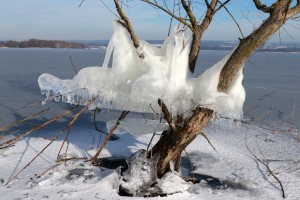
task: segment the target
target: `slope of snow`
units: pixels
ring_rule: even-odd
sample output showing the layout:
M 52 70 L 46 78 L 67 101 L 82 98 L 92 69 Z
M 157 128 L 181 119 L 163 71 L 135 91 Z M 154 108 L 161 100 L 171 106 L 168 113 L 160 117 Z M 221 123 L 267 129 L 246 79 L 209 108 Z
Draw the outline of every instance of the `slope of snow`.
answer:
M 193 175 L 201 180 L 200 184 L 184 185 L 185 189 L 180 190 L 172 184 L 178 185 L 183 184 L 181 180 L 173 175 L 168 176 L 160 183 L 165 191 L 172 191 L 176 193 L 165 197 L 156 197 L 151 199 L 218 199 L 222 200 L 229 199 L 282 199 L 279 185 L 273 177 L 269 175 L 267 168 L 258 162 L 247 149 L 247 145 L 257 157 L 266 162 L 283 184 L 287 198 L 295 200 L 300 198 L 300 178 L 299 173 L 300 161 L 299 134 L 293 131 L 281 134 L 273 134 L 269 131 L 258 128 L 254 125 L 244 124 L 238 124 L 229 120 L 214 120 L 205 131 L 216 150 L 215 152 L 204 138 L 199 136 L 186 150 L 189 155 L 183 154 L 182 167 L 182 176 L 186 176 L 191 170 L 190 160 L 193 165 Z M 53 131 L 45 131 L 39 134 L 44 137 L 29 137 L 17 142 L 14 146 L 1 150 L 0 157 L 0 177 L 1 183 L 0 187 L 1 199 L 113 199 L 141 199 L 137 197 L 122 197 L 117 194 L 119 181 L 118 174 L 112 170 L 92 166 L 84 160 L 73 160 L 57 164 L 55 161 L 64 137 L 55 142 L 21 174 L 7 186 L 3 185 L 21 169 L 49 142 L 49 138 L 53 136 Z M 65 145 L 61 153 L 61 158 L 91 158 L 96 151 L 95 138 L 99 139 L 99 134 L 96 130 L 79 128 L 74 127 L 69 137 L 70 144 L 67 151 Z M 147 147 L 152 134 L 147 134 L 136 138 L 127 133 L 121 136 L 119 140 L 109 142 L 101 157 L 113 155 L 121 157 L 127 157 L 138 150 Z M 160 137 L 156 136 L 155 141 Z M 270 140 L 265 141 L 266 137 Z

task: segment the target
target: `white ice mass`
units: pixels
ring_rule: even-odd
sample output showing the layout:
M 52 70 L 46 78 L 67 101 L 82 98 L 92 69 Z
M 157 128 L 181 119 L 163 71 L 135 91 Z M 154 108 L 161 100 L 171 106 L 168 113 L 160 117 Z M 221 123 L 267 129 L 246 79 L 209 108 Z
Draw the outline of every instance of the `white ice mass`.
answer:
M 114 22 L 114 33 L 109 43 L 104 61 L 102 67 L 88 67 L 83 69 L 71 80 L 62 80 L 50 74 L 42 74 L 38 79 L 39 86 L 42 92 L 46 94 L 47 99 L 55 95 L 57 100 L 61 100 L 68 103 L 84 105 L 93 98 L 96 98 L 95 102 L 90 109 L 97 107 L 138 112 L 153 112 L 153 109 L 160 112 L 157 100 L 162 99 L 174 116 L 181 113 L 185 113 L 196 105 L 207 107 L 213 109 L 217 115 L 224 115 L 236 118 L 242 116 L 242 109 L 245 98 L 245 91 L 242 84 L 243 77 L 242 68 L 237 74 L 230 88 L 226 94 L 216 91 L 220 73 L 229 56 L 224 57 L 223 59 L 207 70 L 197 78 L 193 78 L 188 67 L 188 57 L 190 49 L 190 41 L 186 31 L 176 27 L 173 32 L 165 41 L 161 47 L 154 46 L 144 41 L 140 41 L 140 46 L 137 50 L 133 45 L 128 32 L 124 27 L 117 22 Z M 108 66 L 111 55 L 113 56 L 112 63 L 112 67 Z M 143 55 L 142 59 L 139 55 Z

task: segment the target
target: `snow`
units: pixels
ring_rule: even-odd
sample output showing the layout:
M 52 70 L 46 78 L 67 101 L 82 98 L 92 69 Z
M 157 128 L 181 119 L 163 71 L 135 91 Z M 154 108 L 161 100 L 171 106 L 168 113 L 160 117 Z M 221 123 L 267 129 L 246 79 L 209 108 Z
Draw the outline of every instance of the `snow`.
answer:
M 164 197 L 154 197 L 149 199 L 180 200 L 217 199 L 221 200 L 234 199 L 282 199 L 280 187 L 273 177 L 269 175 L 269 171 L 252 156 L 247 147 L 259 158 L 267 163 L 282 183 L 288 200 L 296 200 L 300 198 L 300 177 L 299 173 L 300 165 L 300 144 L 298 110 L 299 112 L 299 87 L 290 88 L 289 83 L 299 85 L 299 76 L 298 65 L 292 70 L 285 65 L 284 70 L 280 71 L 264 71 L 258 66 L 254 71 L 259 71 L 258 75 L 254 73 L 255 77 L 263 76 L 253 80 L 247 87 L 247 95 L 251 97 L 246 108 L 248 121 L 242 122 L 215 118 L 204 131 L 208 136 L 217 151 L 214 151 L 204 138 L 200 136 L 194 140 L 183 155 L 181 171 L 183 176 L 192 175 L 200 179 L 200 183 L 191 185 L 183 183 L 181 178 L 173 174 L 170 174 L 160 183 L 162 190 L 175 193 Z M 119 176 L 114 170 L 92 166 L 86 160 L 91 158 L 97 152 L 97 145 L 101 137 L 91 121 L 92 113 L 87 111 L 80 116 L 83 121 L 76 123 L 72 129 L 68 139 L 69 145 L 63 148 L 60 157 L 58 152 L 64 140 L 64 136 L 55 141 L 43 154 L 31 163 L 18 177 L 6 186 L 5 184 L 17 173 L 40 151 L 49 143 L 50 139 L 62 129 L 72 116 L 67 117 L 51 126 L 14 143 L 11 147 L 0 149 L 0 192 L 2 200 L 19 199 L 105 199 L 116 200 L 131 199 L 135 200 L 144 198 L 118 196 Z M 31 72 L 45 70 L 40 65 L 51 63 L 42 59 L 38 67 L 22 68 L 24 59 L 17 67 L 9 66 L 8 70 L 2 65 L 3 70 L 0 75 L 1 91 L 1 115 L 0 120 L 2 128 L 10 120 L 16 120 L 23 116 L 20 111 L 29 110 L 25 116 L 46 108 L 39 105 L 27 104 L 40 94 L 33 92 L 38 89 L 32 83 L 36 78 Z M 109 141 L 100 157 L 107 157 L 111 156 L 128 157 L 141 149 L 146 149 L 153 134 L 151 131 L 160 131 L 164 130 L 165 123 L 146 117 L 147 122 L 141 114 L 133 113 L 121 123 L 119 140 Z M 65 91 L 78 89 L 77 81 L 72 80 L 61 80 L 47 74 L 46 81 L 49 77 L 50 83 L 45 82 L 45 87 L 52 86 L 45 90 Z M 46 120 L 50 116 L 44 115 L 40 119 L 33 120 L 14 129 L 1 132 L 0 143 L 13 137 L 27 128 Z M 100 113 L 98 128 L 104 130 L 112 125 L 121 112 L 111 111 L 107 113 Z M 47 106 L 51 107 L 51 114 L 56 115 L 67 108 L 63 107 L 58 111 L 54 109 L 62 105 L 60 103 L 48 102 Z M 208 106 L 215 106 L 216 99 L 203 99 L 202 103 L 199 96 L 199 102 Z M 84 158 L 65 162 L 56 163 L 57 157 L 62 158 L 69 157 Z M 92 94 L 97 94 L 98 90 L 88 92 L 84 89 L 80 92 L 85 98 Z M 86 70 L 83 74 L 97 72 L 105 69 L 97 67 Z M 272 106 L 283 99 L 282 108 L 272 110 Z M 244 91 L 234 87 L 230 98 L 236 98 L 234 92 Z M 285 77 L 293 82 L 282 81 L 277 75 Z M 157 132 L 152 145 L 158 140 L 161 132 Z M 273 61 L 280 62 L 269 55 L 267 63 Z M 69 101 L 80 101 L 79 97 L 73 98 L 71 94 Z M 63 69 L 57 68 L 56 73 L 63 75 Z M 299 56 L 294 56 L 294 63 L 299 63 Z M 193 85 L 198 79 L 191 79 L 189 84 Z M 69 57 L 69 52 L 65 52 L 64 59 Z M 234 81 L 241 82 L 242 75 Z M 18 50 L 22 56 L 25 50 Z M 41 52 L 46 50 L 26 50 Z M 285 75 L 290 70 L 293 74 Z M 25 101 L 27 106 L 21 108 Z M 35 59 L 39 54 L 34 52 Z M 13 130 L 21 130 L 15 134 Z M 240 95 L 241 100 L 246 97 Z M 12 49 L 9 53 L 13 55 Z M 62 54 L 61 52 L 53 58 Z M 234 106 L 240 105 L 236 102 Z
M 127 160 L 128 165 L 128 169 L 126 170 L 121 178 L 120 185 L 126 192 L 135 196 L 140 196 L 140 194 L 139 193 L 146 189 L 147 189 L 153 184 L 156 182 L 157 176 L 156 171 L 157 173 L 157 168 L 158 156 L 154 156 L 151 158 L 147 158 L 147 151 L 142 149 L 130 156 Z
M 165 194 L 171 194 L 180 193 L 184 192 L 188 190 L 192 184 L 192 183 L 184 181 L 180 176 L 180 175 L 173 172 L 167 172 L 159 181 L 158 179 L 157 187 Z
M 137 112 L 148 112 L 152 113 L 154 109 L 159 114 L 160 110 L 156 100 L 162 99 L 175 117 L 178 114 L 187 113 L 195 104 L 213 109 L 217 115 L 239 118 L 242 116 L 242 109 L 245 98 L 245 91 L 242 84 L 243 77 L 242 68 L 237 74 L 227 94 L 218 92 L 217 87 L 220 72 L 229 56 L 228 55 L 197 78 L 194 79 L 188 68 L 188 57 L 190 49 L 189 37 L 185 31 L 176 26 L 172 33 L 165 41 L 161 48 L 150 44 L 145 41 L 140 41 L 140 45 L 138 49 L 133 46 L 129 34 L 125 28 L 117 22 L 114 22 L 114 33 L 109 43 L 102 67 L 88 67 L 83 69 L 71 80 L 62 80 L 50 74 L 42 74 L 38 79 L 39 86 L 41 90 L 46 96 L 46 101 L 53 95 L 55 96 L 60 95 L 62 101 L 67 103 L 84 105 L 91 99 L 96 98 L 95 102 L 89 109 L 94 109 L 95 107 L 130 111 Z M 111 56 L 113 57 L 112 62 L 112 67 L 108 66 Z
M 265 167 L 255 160 L 246 147 L 247 144 L 250 150 L 261 159 L 268 163 L 282 182 L 288 199 L 294 200 L 299 199 L 300 195 L 299 189 L 300 183 L 299 169 L 300 163 L 299 133 L 294 131 L 283 134 L 272 134 L 268 131 L 250 124 L 241 126 L 229 120 L 215 120 L 204 130 L 217 151 L 216 153 L 203 137 L 198 137 L 186 150 L 189 156 L 183 153 L 182 168 L 182 175 L 186 176 L 191 170 L 190 159 L 193 164 L 193 176 L 198 177 L 201 181 L 196 184 L 184 183 L 178 175 L 171 173 L 166 175 L 163 179 L 159 180 L 159 187 L 165 192 L 175 193 L 166 197 L 157 197 L 149 199 L 218 199 L 222 200 L 229 199 L 282 199 L 280 187 L 273 177 L 268 176 L 269 172 Z M 49 142 L 49 138 L 53 136 L 53 131 L 45 130 L 36 136 L 28 137 L 18 142 L 14 146 L 1 150 L 0 159 L 0 179 L 4 180 L 0 185 L 1 198 L 5 200 L 12 199 L 98 199 L 98 198 L 115 200 L 120 199 L 141 199 L 137 197 L 123 197 L 118 195 L 119 181 L 119 175 L 114 170 L 92 166 L 83 160 L 73 160 L 66 162 L 56 163 L 57 153 L 63 141 L 63 137 L 56 141 L 15 180 L 7 186 L 3 185 L 23 167 Z M 72 157 L 92 157 L 97 150 L 93 145 L 93 136 L 98 139 L 99 135 L 97 131 L 78 126 L 72 129 L 69 139 L 68 155 Z M 104 157 L 112 155 L 126 157 L 140 149 L 146 149 L 152 134 L 148 134 L 137 137 L 131 136 L 127 133 L 122 135 L 119 140 L 109 142 L 102 155 Z M 112 113 L 108 113 L 109 117 L 113 118 Z M 264 141 L 267 137 L 270 141 Z M 155 141 L 160 137 L 156 136 Z M 62 152 L 66 151 L 65 146 Z M 140 171 L 137 175 L 144 172 Z M 132 168 L 137 170 L 140 168 Z

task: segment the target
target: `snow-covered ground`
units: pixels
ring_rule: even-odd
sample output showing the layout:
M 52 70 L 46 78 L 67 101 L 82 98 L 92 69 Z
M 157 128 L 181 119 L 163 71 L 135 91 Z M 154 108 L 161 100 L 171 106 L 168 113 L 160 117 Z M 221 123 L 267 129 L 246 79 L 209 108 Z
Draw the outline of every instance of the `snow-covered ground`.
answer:
M 216 150 L 214 150 L 204 137 L 200 136 L 189 146 L 183 154 L 182 165 L 182 176 L 190 175 L 200 179 L 200 183 L 187 185 L 175 178 L 167 180 L 164 184 L 166 190 L 182 191 L 165 197 L 153 197 L 149 199 L 255 199 L 282 199 L 282 192 L 279 184 L 264 165 L 260 161 L 266 164 L 275 176 L 281 181 L 287 199 L 300 199 L 300 147 L 299 118 L 299 80 L 293 79 L 300 76 L 298 67 L 288 71 L 288 66 L 280 70 L 280 62 L 287 63 L 282 58 L 299 63 L 299 56 L 288 54 L 268 54 L 268 56 L 252 58 L 259 64 L 260 59 L 265 59 L 264 63 L 271 63 L 270 67 L 255 65 L 245 67 L 245 87 L 247 95 L 244 111 L 244 120 L 235 121 L 224 119 L 214 119 L 204 131 Z M 5 184 L 31 161 L 41 150 L 49 144 L 51 139 L 67 126 L 74 113 L 79 112 L 79 107 L 76 111 L 41 130 L 33 133 L 9 147 L 0 149 L 0 199 L 111 199 L 138 199 L 142 197 L 125 197 L 118 194 L 119 176 L 114 170 L 92 166 L 86 160 L 91 158 L 96 152 L 100 138 L 103 142 L 104 135 L 95 130 L 92 111 L 85 111 L 74 125 L 68 137 L 68 141 L 60 151 L 67 132 L 55 141 L 21 173 L 7 185 Z M 43 98 L 39 93 L 36 81 L 38 76 L 43 72 L 48 71 L 64 78 L 71 78 L 74 74 L 70 65 L 65 69 L 59 67 L 51 68 L 64 54 L 65 58 L 69 63 L 69 55 L 75 53 L 78 57 L 83 51 L 69 50 L 44 50 L 34 49 L 24 50 L 2 49 L 0 53 L 6 55 L 0 58 L 1 63 L 0 86 L 0 129 L 13 122 L 46 109 L 51 109 L 25 122 L 0 132 L 0 144 L 6 140 L 25 132 L 71 107 L 63 103 L 49 102 L 43 107 L 40 103 Z M 109 141 L 100 157 L 127 157 L 140 149 L 146 149 L 152 137 L 152 133 L 135 137 L 128 133 L 123 133 L 119 129 L 119 140 Z M 96 115 L 96 121 L 99 129 L 106 131 L 106 121 L 109 124 L 121 114 L 117 111 L 111 110 L 102 112 Z M 142 114 L 130 113 L 127 117 L 127 123 L 134 123 L 131 118 L 145 119 Z M 207 60 L 218 52 L 204 52 Z M 32 64 L 29 54 L 36 56 L 35 60 L 41 62 Z M 73 158 L 69 161 L 56 163 L 56 159 Z M 123 124 L 123 130 L 127 131 L 131 130 L 129 125 Z M 10 63 L 19 62 L 6 67 L 7 59 L 11 59 Z M 76 64 L 76 55 L 72 56 Z M 152 144 L 160 137 L 156 136 Z M 152 115 L 146 114 L 147 119 Z M 38 102 L 31 102 L 38 98 Z
M 300 195 L 300 161 L 299 134 L 296 129 L 286 133 L 271 134 L 271 131 L 264 130 L 253 125 L 225 120 L 214 120 L 205 131 L 216 150 L 212 148 L 204 138 L 200 136 L 186 149 L 187 153 L 183 153 L 182 170 L 182 176 L 192 171 L 190 175 L 201 179 L 200 183 L 189 186 L 186 191 L 163 197 L 156 197 L 152 199 L 267 199 L 281 199 L 281 190 L 279 184 L 270 174 L 267 168 L 254 158 L 251 152 L 268 165 L 273 172 L 280 180 L 284 188 L 287 199 L 299 199 Z M 56 163 L 57 155 L 62 144 L 64 136 L 57 140 L 14 180 L 6 186 L 6 182 L 20 170 L 40 151 L 50 142 L 50 138 L 57 134 L 59 130 L 52 129 L 46 130 L 17 142 L 14 146 L 0 150 L 0 174 L 1 184 L 0 189 L 1 199 L 139 199 L 139 197 L 122 197 L 118 195 L 118 175 L 114 170 L 91 166 L 84 158 L 89 158 L 95 154 L 99 139 L 99 133 L 91 127 L 84 128 L 75 126 L 69 136 L 69 143 L 66 158 L 83 158 L 82 160 L 73 160 L 65 162 Z M 146 149 L 152 134 L 148 134 L 140 137 L 135 137 L 127 133 L 123 133 L 118 140 L 109 142 L 101 157 L 115 156 L 120 157 L 126 157 L 140 149 Z M 170 188 L 178 187 L 181 183 L 176 181 L 168 183 Z M 63 158 L 66 151 L 66 144 L 61 152 Z

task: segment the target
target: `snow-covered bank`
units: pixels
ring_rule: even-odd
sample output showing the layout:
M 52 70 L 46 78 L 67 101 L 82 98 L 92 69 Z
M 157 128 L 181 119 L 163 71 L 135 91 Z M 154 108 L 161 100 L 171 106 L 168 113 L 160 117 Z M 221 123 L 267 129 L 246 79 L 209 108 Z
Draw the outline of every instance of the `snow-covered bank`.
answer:
M 214 151 L 203 137 L 198 137 L 186 150 L 189 155 L 183 154 L 182 174 L 186 175 L 191 169 L 190 160 L 193 166 L 194 176 L 201 179 L 200 183 L 189 186 L 185 192 L 162 197 L 149 198 L 151 199 L 216 199 L 282 199 L 279 185 L 273 177 L 269 175 L 267 168 L 258 162 L 247 149 L 246 144 L 257 157 L 266 162 L 283 184 L 287 198 L 295 200 L 300 197 L 299 189 L 300 183 L 299 169 L 300 165 L 299 133 L 294 131 L 281 134 L 273 134 L 254 125 L 238 124 L 228 120 L 214 121 L 205 131 L 217 151 Z M 0 150 L 0 176 L 1 182 L 0 189 L 1 199 L 112 199 L 141 199 L 137 197 L 122 197 L 117 194 L 118 184 L 118 177 L 116 173 L 109 169 L 94 167 L 83 160 L 73 160 L 56 165 L 55 160 L 63 138 L 55 142 L 16 179 L 7 186 L 3 185 L 24 166 L 50 141 L 46 138 L 53 137 L 53 132 L 44 131 L 41 137 L 28 137 L 9 148 Z M 74 127 L 69 138 L 70 143 L 66 157 L 89 158 L 96 152 L 95 148 L 99 135 L 97 131 L 90 129 L 84 129 Z M 134 138 L 127 133 L 121 136 L 119 140 L 109 142 L 107 147 L 101 156 L 104 157 L 112 155 L 120 157 L 127 157 L 132 153 L 142 148 L 146 148 L 152 134 Z M 171 189 L 176 182 L 169 183 Z M 65 147 L 62 152 L 66 151 Z

